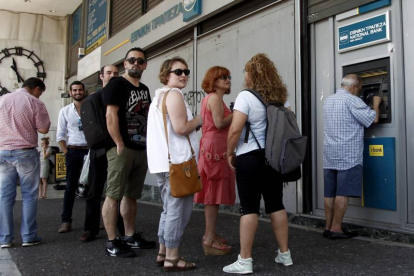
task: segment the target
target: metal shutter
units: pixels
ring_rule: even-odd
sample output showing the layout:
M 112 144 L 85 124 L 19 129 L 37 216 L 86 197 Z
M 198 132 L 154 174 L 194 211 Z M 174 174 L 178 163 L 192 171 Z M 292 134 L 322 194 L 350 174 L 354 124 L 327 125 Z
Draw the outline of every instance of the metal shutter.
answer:
M 153 8 L 163 1 L 164 0 L 147 0 L 148 2 L 148 9 L 147 11 L 151 10 Z
M 142 0 L 118 0 L 116 1 L 111 1 L 110 24 L 110 36 L 112 36 L 119 32 L 129 25 L 142 16 Z
M 79 42 L 74 45 L 74 46 L 70 48 L 69 52 L 68 63 L 68 71 L 67 69 L 68 74 L 68 78 L 69 78 L 77 74 L 78 64 L 78 51 L 80 44 L 80 42 Z
M 347 11 L 368 3 L 376 1 L 377 0 L 351 0 L 353 1 L 345 0 L 308 0 L 308 23 L 312 23 L 331 16 Z

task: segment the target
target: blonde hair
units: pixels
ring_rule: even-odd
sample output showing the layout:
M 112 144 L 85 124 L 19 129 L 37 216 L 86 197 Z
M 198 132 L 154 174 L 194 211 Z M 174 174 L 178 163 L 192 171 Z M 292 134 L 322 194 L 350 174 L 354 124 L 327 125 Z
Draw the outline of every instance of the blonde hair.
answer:
M 51 139 L 47 136 L 43 137 L 42 136 L 41 141 L 42 141 L 47 145 L 49 145 L 49 140 Z
M 246 81 L 246 87 L 257 91 L 269 103 L 275 103 L 284 104 L 287 100 L 288 95 L 286 86 L 282 81 L 282 79 L 277 70 L 273 62 L 269 59 L 267 55 L 262 53 L 259 53 L 251 58 L 245 65 L 245 70 L 248 74 L 248 77 Z

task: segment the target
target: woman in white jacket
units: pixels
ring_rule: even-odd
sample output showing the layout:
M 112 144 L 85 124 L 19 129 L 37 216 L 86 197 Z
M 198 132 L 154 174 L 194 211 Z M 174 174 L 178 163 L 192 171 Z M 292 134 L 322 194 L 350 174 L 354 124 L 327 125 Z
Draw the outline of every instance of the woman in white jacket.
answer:
M 163 210 L 161 214 L 158 232 L 160 247 L 156 262 L 158 266 L 164 266 L 164 271 L 183 271 L 195 268 L 195 264 L 184 260 L 179 257 L 179 249 L 181 238 L 190 219 L 193 207 L 193 195 L 179 198 L 175 198 L 171 194 L 169 179 L 169 170 L 168 149 L 170 153 L 171 163 L 181 163 L 190 159 L 192 154 L 190 146 L 186 137 L 188 135 L 193 149 L 198 159 L 199 145 L 196 133 L 196 129 L 202 125 L 202 117 L 198 116 L 194 118 L 184 99 L 181 89 L 186 87 L 190 71 L 185 60 L 179 57 L 175 57 L 165 61 L 160 67 L 159 79 L 164 86 L 156 91 L 149 110 L 147 136 L 147 144 L 148 166 L 150 173 L 156 174 L 157 180 L 160 190 L 163 203 Z M 168 148 L 165 134 L 162 111 L 162 101 L 167 92 L 166 105 L 167 115 Z

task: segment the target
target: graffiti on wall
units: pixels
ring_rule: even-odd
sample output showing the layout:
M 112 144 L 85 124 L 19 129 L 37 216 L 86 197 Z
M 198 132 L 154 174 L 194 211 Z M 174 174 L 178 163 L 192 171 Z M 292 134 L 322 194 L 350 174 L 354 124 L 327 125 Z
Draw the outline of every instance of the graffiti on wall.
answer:
M 196 116 L 198 115 L 198 109 L 202 99 L 205 97 L 205 92 L 201 91 L 190 91 L 188 92 L 182 94 L 184 94 L 184 98 L 188 105 L 193 115 Z

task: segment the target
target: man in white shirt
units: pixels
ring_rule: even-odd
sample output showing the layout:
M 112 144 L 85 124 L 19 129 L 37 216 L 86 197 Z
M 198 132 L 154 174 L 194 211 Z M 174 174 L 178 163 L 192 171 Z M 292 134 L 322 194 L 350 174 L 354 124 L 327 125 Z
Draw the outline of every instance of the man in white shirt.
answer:
M 62 216 L 62 224 L 58 231 L 60 233 L 65 233 L 71 231 L 72 215 L 72 211 L 75 199 L 75 195 L 83 163 L 84 157 L 88 152 L 87 142 L 86 142 L 80 117 L 80 109 L 86 95 L 84 84 L 79 81 L 74 81 L 70 86 L 70 95 L 74 102 L 62 108 L 59 114 L 57 130 L 57 140 L 66 158 L 66 179 L 67 183 L 64 195 L 64 200 Z

